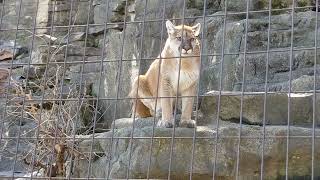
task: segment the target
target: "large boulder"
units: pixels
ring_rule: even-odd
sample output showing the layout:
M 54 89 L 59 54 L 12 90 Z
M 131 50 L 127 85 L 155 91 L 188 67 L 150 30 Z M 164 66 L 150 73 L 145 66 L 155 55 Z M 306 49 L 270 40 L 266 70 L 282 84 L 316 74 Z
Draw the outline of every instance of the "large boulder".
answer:
M 134 25 L 126 28 L 123 32 L 115 31 L 109 34 L 106 38 L 107 43 L 105 49 L 106 50 L 104 60 L 102 73 L 100 78 L 100 71 L 96 72 L 97 77 L 92 87 L 93 93 L 96 96 L 100 98 L 99 102 L 102 108 L 101 112 L 103 113 L 104 118 L 104 122 L 110 125 L 113 120 L 122 117 L 128 117 L 130 114 L 131 107 L 131 102 L 129 99 L 125 99 L 129 93 L 131 85 L 131 82 L 136 75 L 135 68 L 135 63 L 134 59 L 136 54 L 136 48 L 133 44 L 136 42 L 135 29 Z
M 287 135 L 287 126 L 266 126 L 264 135 L 263 127 L 257 126 L 242 125 L 240 147 L 239 144 L 239 125 L 231 123 L 220 123 L 218 130 L 216 126 L 208 127 L 203 127 L 199 126 L 195 132 L 194 129 L 176 128 L 173 136 L 173 129 L 161 128 L 154 128 L 146 123 L 145 126 L 141 126 L 134 129 L 126 127 L 117 129 L 109 132 L 95 135 L 94 143 L 90 140 L 83 140 L 79 145 L 80 149 L 84 152 L 90 153 L 88 147 L 93 143 L 93 149 L 90 172 L 91 177 L 98 178 L 167 178 L 169 169 L 170 161 L 171 165 L 170 174 L 172 179 L 180 179 L 189 178 L 192 166 L 192 175 L 193 179 L 208 179 L 212 178 L 213 172 L 217 177 L 224 178 L 231 178 L 236 176 L 237 159 L 239 156 L 239 176 L 244 179 L 248 178 L 252 179 L 260 177 L 262 152 L 263 150 L 264 166 L 264 177 L 270 179 L 276 179 L 286 174 L 286 154 L 288 153 L 288 176 L 291 178 L 310 175 L 311 171 L 311 161 L 313 157 L 316 162 L 320 157 L 319 151 L 315 151 L 314 157 L 311 156 L 312 138 L 312 129 L 296 127 L 290 127 L 289 152 L 286 151 Z M 88 160 L 81 160 L 75 170 L 75 174 L 79 177 L 87 177 L 88 169 Z M 320 164 L 315 162 L 314 167 L 315 176 L 319 177 Z M 320 148 L 318 140 L 315 139 L 314 149 Z M 320 132 L 317 128 L 315 132 L 316 137 Z M 218 141 L 215 139 L 218 132 Z M 152 120 L 145 119 L 145 121 L 151 121 L 152 125 Z M 176 138 L 172 142 L 172 136 Z
M 242 109 L 242 123 L 262 125 L 262 123 L 276 125 L 288 125 L 288 113 L 290 117 L 289 121 L 290 125 L 312 127 L 313 121 L 313 112 L 315 115 L 315 125 L 320 125 L 319 113 L 320 101 L 318 93 L 316 94 L 315 103 L 315 111 L 313 111 L 313 103 L 314 99 L 313 93 L 301 93 L 297 94 L 293 93 L 289 94 L 285 93 L 268 93 L 265 100 L 265 93 L 261 92 L 244 93 L 242 97 L 241 92 L 221 92 L 219 119 L 228 121 L 239 122 L 241 115 L 241 100 L 243 104 Z M 206 94 L 206 95 L 202 100 L 200 109 L 202 113 L 202 117 L 199 123 L 202 124 L 209 124 L 214 123 L 217 119 L 218 112 L 217 111 L 219 104 L 219 91 L 213 91 Z M 288 112 L 288 107 L 289 99 L 290 97 L 290 112 Z M 266 102 L 266 109 L 264 112 L 264 102 Z M 264 123 L 264 114 L 266 118 Z
M 244 84 L 246 91 L 264 91 L 267 61 L 267 56 L 269 56 L 268 69 L 268 87 L 269 91 L 288 91 L 289 85 L 289 76 L 292 75 L 291 81 L 296 81 L 303 76 L 312 76 L 319 71 L 318 62 L 315 63 L 315 55 L 313 50 L 315 33 L 315 23 L 316 13 L 312 11 L 298 12 L 294 14 L 294 29 L 293 48 L 298 49 L 293 51 L 291 57 L 290 45 L 291 47 L 291 13 L 285 14 L 275 15 L 271 17 L 270 45 L 269 43 L 270 51 L 267 55 L 268 33 L 268 17 L 262 17 L 249 20 L 247 24 L 245 19 L 239 20 L 227 21 L 226 30 L 221 24 L 222 19 L 217 17 L 215 21 L 219 22 L 217 27 L 220 28 L 215 35 L 211 35 L 212 44 L 207 51 L 210 54 L 215 54 L 204 67 L 204 71 L 201 82 L 202 86 L 201 93 L 212 90 L 219 90 L 220 86 L 220 78 L 222 79 L 221 90 L 231 91 L 234 90 L 240 90 Z M 304 87 L 301 83 L 299 86 L 293 86 L 293 91 L 299 90 L 308 91 L 313 89 L 308 82 Z M 221 56 L 224 52 L 222 68 L 223 72 L 220 73 L 222 59 Z M 243 83 L 243 69 L 245 69 L 245 82 Z M 292 74 L 290 71 L 290 59 L 292 59 L 292 67 L 291 65 Z M 246 33 L 246 25 L 248 25 L 247 36 Z M 225 40 L 224 47 L 222 45 L 223 40 Z M 314 72 L 314 64 L 316 67 L 316 72 Z M 244 46 L 247 48 L 245 52 Z

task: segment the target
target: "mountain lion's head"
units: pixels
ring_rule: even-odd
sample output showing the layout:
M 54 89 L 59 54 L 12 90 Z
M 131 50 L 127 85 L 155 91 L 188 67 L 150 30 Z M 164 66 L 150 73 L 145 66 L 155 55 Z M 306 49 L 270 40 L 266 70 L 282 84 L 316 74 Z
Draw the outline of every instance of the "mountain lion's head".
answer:
M 200 46 L 199 33 L 200 35 L 201 24 L 199 23 L 193 26 L 182 25 L 176 26 L 170 21 L 168 19 L 166 22 L 166 26 L 168 34 L 168 39 L 170 48 L 173 52 L 176 57 L 179 57 L 181 52 L 181 56 L 190 56 L 199 55 Z

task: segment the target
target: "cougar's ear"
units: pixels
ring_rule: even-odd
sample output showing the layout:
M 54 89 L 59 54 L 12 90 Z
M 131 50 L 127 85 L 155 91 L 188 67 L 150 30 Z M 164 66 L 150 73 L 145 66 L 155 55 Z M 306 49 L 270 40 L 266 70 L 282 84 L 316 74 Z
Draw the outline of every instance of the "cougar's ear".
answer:
M 174 34 L 175 30 L 175 27 L 173 23 L 169 20 L 166 21 L 166 26 L 168 34 L 170 35 Z
M 192 27 L 193 32 L 195 36 L 199 36 L 201 29 L 201 24 L 199 23 L 193 26 Z

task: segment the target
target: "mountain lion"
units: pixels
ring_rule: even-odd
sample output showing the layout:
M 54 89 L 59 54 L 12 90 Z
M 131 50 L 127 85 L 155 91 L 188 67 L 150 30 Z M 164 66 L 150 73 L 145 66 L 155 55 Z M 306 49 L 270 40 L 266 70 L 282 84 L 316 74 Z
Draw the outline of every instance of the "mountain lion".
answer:
M 134 81 L 129 97 L 139 99 L 134 99 L 133 109 L 135 112 L 136 117 L 143 117 L 154 116 L 162 110 L 162 116 L 156 125 L 159 127 L 173 127 L 174 123 L 173 111 L 175 105 L 176 95 L 182 95 L 182 113 L 180 123 L 180 127 L 188 127 L 193 128 L 195 125 L 195 121 L 191 120 L 194 98 L 196 94 L 196 85 L 199 77 L 200 59 L 200 41 L 198 37 L 200 32 L 200 23 L 193 26 L 182 25 L 176 26 L 169 20 L 166 23 L 168 35 L 165 45 L 161 53 L 150 66 L 145 75 L 139 75 Z M 157 96 L 157 109 L 155 109 Z

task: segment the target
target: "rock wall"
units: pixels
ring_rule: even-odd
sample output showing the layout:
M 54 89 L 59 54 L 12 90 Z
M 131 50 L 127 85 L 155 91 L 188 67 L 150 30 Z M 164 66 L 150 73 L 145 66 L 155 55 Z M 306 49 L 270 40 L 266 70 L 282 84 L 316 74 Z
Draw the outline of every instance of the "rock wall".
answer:
M 78 136 L 77 150 L 85 155 L 87 160 L 75 157 L 71 177 L 87 177 L 104 178 L 108 176 L 113 178 L 129 178 L 167 178 L 171 148 L 172 152 L 171 173 L 173 179 L 189 178 L 190 164 L 193 160 L 192 172 L 194 179 L 210 179 L 214 175 L 219 179 L 234 179 L 238 162 L 240 179 L 259 179 L 262 149 L 264 145 L 264 172 L 266 179 L 281 179 L 285 174 L 287 153 L 290 178 L 309 177 L 311 173 L 312 126 L 316 127 L 314 134 L 318 135 L 320 104 L 312 92 L 320 89 L 319 78 L 319 55 L 314 51 L 315 37 L 319 42 L 318 29 L 316 25 L 316 14 L 313 0 L 297 0 L 293 6 L 292 0 L 273 0 L 269 33 L 268 0 L 207 0 L 205 5 L 203 0 L 106 0 L 38 0 L 20 1 L 0 1 L 1 28 L 0 33 L 0 68 L 8 69 L 10 73 L 10 82 L 0 75 L 0 107 L 1 111 L 0 120 L 0 145 L 0 171 L 11 171 L 16 161 L 15 171 L 27 172 L 29 170 L 22 158 L 15 159 L 15 153 L 19 157 L 24 157 L 35 148 L 35 141 L 19 141 L 19 147 L 11 138 L 36 136 L 37 119 L 51 120 L 60 131 L 64 126 L 73 127 L 70 131 L 66 131 L 67 137 Z M 201 23 L 203 28 L 201 36 L 203 51 L 199 94 L 203 96 L 200 100 L 197 122 L 199 126 L 196 130 L 177 128 L 174 136 L 179 137 L 171 147 L 172 129 L 151 128 L 156 123 L 151 119 L 137 119 L 134 124 L 131 119 L 122 119 L 130 116 L 131 104 L 127 97 L 133 78 L 147 70 L 153 59 L 157 57 L 163 46 L 167 35 L 164 23 L 166 19 L 172 19 L 178 25 L 184 16 L 184 24 Z M 320 166 L 317 162 L 320 156 L 315 150 L 314 160 L 315 176 L 319 177 Z M 286 151 L 287 124 L 290 124 L 289 152 Z M 54 107 L 58 105 L 68 114 L 61 115 Z M 238 140 L 240 120 L 242 124 L 241 141 Z M 291 11 L 292 6 L 296 7 L 292 23 Z M 90 135 L 93 131 L 97 133 L 93 142 Z M 247 1 L 250 12 L 246 21 Z M 27 98 L 33 98 L 37 103 L 29 103 Z M 225 8 L 228 12 L 227 19 L 223 18 Z M 153 141 L 143 138 L 156 136 Z M 93 152 L 90 158 L 91 143 L 93 143 Z M 219 107 L 219 94 L 218 90 L 222 90 Z M 109 129 L 115 126 L 114 135 Z M 264 114 L 264 104 L 266 100 L 266 114 Z M 38 111 L 29 114 L 35 107 Z M 314 149 L 318 149 L 317 138 Z M 194 132 L 197 138 L 193 144 Z M 287 94 L 290 86 L 292 94 Z M 22 108 L 22 103 L 26 103 L 26 108 Z M 216 126 L 219 119 L 221 127 Z M 115 137 L 112 143 L 109 137 Z M 265 89 L 270 93 L 265 96 Z M 63 102 L 55 99 L 64 98 Z M 20 30 L 16 33 L 17 24 Z

